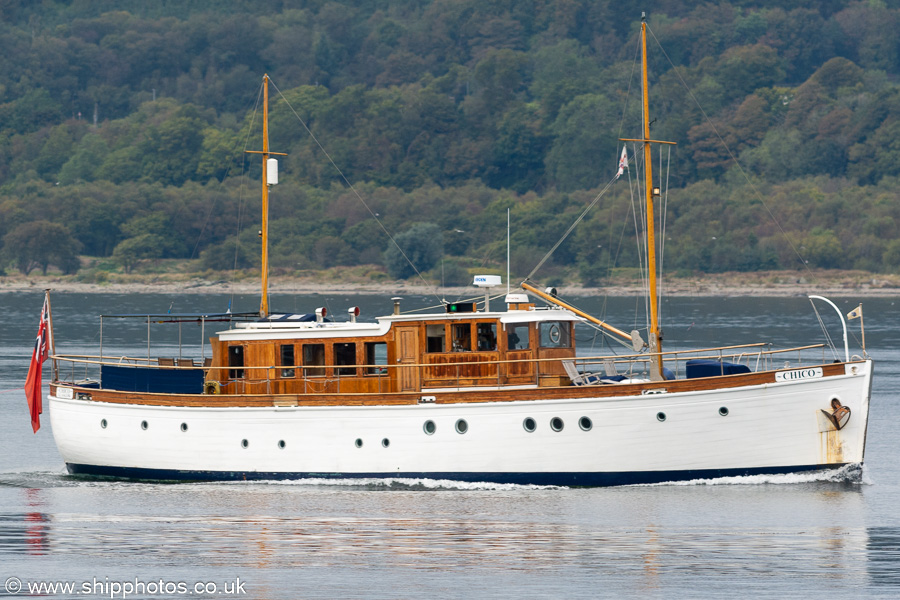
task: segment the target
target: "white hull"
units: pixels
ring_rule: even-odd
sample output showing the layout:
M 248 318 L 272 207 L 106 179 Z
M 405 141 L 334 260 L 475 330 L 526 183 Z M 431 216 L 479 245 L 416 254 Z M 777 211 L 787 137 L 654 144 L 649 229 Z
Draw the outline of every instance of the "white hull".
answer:
M 871 360 L 846 366 L 846 375 L 718 390 L 609 398 L 399 406 L 228 408 L 170 407 L 60 399 L 51 395 L 49 403 L 53 432 L 61 455 L 73 473 L 170 479 L 217 479 L 325 477 L 423 477 L 584 485 L 649 482 L 744 473 L 773 473 L 863 463 L 872 369 Z M 848 425 L 837 432 L 822 413 L 834 397 L 851 410 Z M 525 431 L 522 421 L 531 416 L 537 423 L 535 432 Z M 463 435 L 454 430 L 457 419 L 465 419 L 469 428 Z M 552 431 L 550 421 L 556 416 L 564 421 L 563 431 Z M 427 420 L 434 421 L 437 430 L 430 436 L 422 428 Z M 593 425 L 588 432 L 579 427 L 581 417 L 588 417 Z

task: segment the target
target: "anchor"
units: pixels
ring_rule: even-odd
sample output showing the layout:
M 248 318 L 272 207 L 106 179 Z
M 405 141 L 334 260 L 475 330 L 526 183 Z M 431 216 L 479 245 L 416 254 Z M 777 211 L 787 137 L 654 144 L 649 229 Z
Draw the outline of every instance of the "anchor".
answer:
M 849 421 L 851 414 L 849 407 L 843 406 L 837 398 L 831 400 L 831 406 L 834 411 L 830 413 L 826 410 L 822 409 L 822 412 L 836 428 L 836 430 L 841 430 Z

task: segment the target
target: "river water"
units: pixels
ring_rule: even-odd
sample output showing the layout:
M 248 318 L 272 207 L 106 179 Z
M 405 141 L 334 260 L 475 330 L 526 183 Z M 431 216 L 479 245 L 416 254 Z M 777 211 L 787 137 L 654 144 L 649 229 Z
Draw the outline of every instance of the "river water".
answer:
M 32 435 L 23 387 L 43 296 L 38 292 L 1 294 L 0 410 L 0 596 L 22 596 L 39 584 L 70 583 L 76 591 L 45 594 L 50 597 L 145 598 L 213 597 L 276 598 L 424 598 L 765 597 L 900 597 L 900 439 L 893 426 L 900 421 L 900 299 L 868 299 L 864 302 L 867 348 L 877 364 L 863 473 L 753 477 L 636 487 L 575 489 L 422 481 L 309 481 L 266 483 L 159 484 L 76 480 L 66 475 L 45 412 L 38 435 Z M 770 341 L 779 346 L 823 342 L 825 338 L 807 298 L 669 298 L 662 310 L 667 349 Z M 222 311 L 255 310 L 256 298 L 219 295 L 140 295 L 56 293 L 52 299 L 58 353 L 97 353 L 100 313 Z M 363 318 L 391 312 L 390 299 L 373 296 L 273 296 L 272 308 L 305 313 L 324 305 L 341 320 L 350 306 L 360 305 Z M 146 323 L 104 322 L 104 354 L 146 356 Z M 634 298 L 578 299 L 579 306 L 627 330 L 633 327 L 644 303 Z M 178 327 L 153 329 L 154 355 L 178 355 Z M 181 332 L 182 353 L 200 356 L 200 327 L 185 325 Z M 840 343 L 840 327 L 832 308 L 818 307 L 833 337 Z M 583 352 L 602 348 L 588 331 L 576 335 Z M 859 321 L 851 321 L 850 353 L 859 353 Z M 434 298 L 405 297 L 403 309 L 433 304 Z M 833 298 L 844 313 L 856 306 L 855 299 Z

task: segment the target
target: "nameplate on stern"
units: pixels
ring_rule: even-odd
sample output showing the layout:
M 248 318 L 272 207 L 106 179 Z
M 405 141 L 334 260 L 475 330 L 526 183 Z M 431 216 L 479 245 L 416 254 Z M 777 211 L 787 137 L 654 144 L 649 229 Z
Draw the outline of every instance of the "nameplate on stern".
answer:
M 815 368 L 796 369 L 785 371 L 779 371 L 775 373 L 775 378 L 776 382 L 786 382 L 810 379 L 823 378 L 823 371 L 821 367 L 817 367 Z

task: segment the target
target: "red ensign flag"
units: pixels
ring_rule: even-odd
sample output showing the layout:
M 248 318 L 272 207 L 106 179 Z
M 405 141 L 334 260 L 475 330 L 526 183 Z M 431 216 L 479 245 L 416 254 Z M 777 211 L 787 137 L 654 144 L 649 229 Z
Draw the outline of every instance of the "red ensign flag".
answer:
M 40 415 L 42 411 L 42 364 L 48 356 L 48 315 L 49 307 L 46 295 L 41 314 L 38 332 L 25 385 L 25 391 L 30 412 L 33 431 L 36 433 L 40 427 Z

